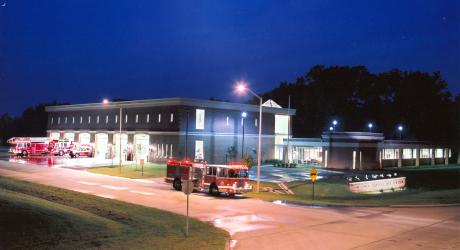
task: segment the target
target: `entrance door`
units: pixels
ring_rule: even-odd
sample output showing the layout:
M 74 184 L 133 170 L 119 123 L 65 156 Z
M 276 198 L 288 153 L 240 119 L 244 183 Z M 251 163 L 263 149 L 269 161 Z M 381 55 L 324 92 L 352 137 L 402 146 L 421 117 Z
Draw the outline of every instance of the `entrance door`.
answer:
M 95 157 L 99 159 L 105 159 L 107 158 L 108 148 L 108 135 L 103 133 L 98 133 L 100 134 L 96 134 L 95 141 Z
M 141 161 L 139 160 L 144 159 L 146 161 L 148 161 L 149 148 L 149 135 L 143 134 L 136 134 L 134 137 L 134 152 L 136 161 Z
M 128 135 L 126 134 L 121 134 L 121 141 L 120 138 L 120 134 L 114 134 L 114 139 L 113 143 L 114 147 L 113 153 L 114 151 L 113 159 L 117 161 L 119 161 L 120 157 L 120 141 L 121 143 L 121 159 L 126 161 L 127 153 Z
M 82 144 L 90 144 L 90 139 L 91 137 L 89 133 L 80 133 L 79 136 L 79 143 Z

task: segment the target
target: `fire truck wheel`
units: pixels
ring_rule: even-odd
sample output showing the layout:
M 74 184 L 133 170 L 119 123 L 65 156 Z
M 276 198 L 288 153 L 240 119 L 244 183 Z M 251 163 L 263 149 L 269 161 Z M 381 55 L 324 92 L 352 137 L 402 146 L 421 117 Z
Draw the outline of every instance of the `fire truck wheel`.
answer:
M 80 157 L 79 156 L 79 153 L 77 153 L 73 156 L 76 158 Z
M 62 151 L 59 151 L 58 155 L 61 156 L 65 155 L 63 154 L 65 153 L 61 150 Z
M 182 187 L 180 179 L 176 178 L 173 183 L 173 188 L 178 191 L 182 190 Z
M 209 194 L 215 196 L 217 196 L 219 193 L 217 185 L 214 183 L 213 182 L 210 186 L 209 190 Z
M 21 153 L 23 157 L 26 157 L 28 155 L 27 151 L 23 150 L 25 151 L 21 151 L 23 152 Z

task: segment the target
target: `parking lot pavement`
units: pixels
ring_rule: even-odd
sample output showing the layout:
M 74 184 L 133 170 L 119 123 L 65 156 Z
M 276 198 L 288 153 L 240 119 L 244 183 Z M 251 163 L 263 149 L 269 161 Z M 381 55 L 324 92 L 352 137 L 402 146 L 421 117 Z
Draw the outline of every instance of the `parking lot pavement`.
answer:
M 309 172 L 310 168 L 303 167 L 289 168 L 274 167 L 270 165 L 262 165 L 260 173 L 260 180 L 270 182 L 282 182 L 299 181 L 303 181 L 310 180 Z M 327 178 L 333 176 L 343 176 L 344 172 L 321 168 L 317 168 L 318 174 L 317 179 Z M 249 174 L 251 180 L 255 180 L 257 175 L 257 166 L 253 166 L 250 171 Z
M 72 158 L 68 156 L 32 156 L 28 157 L 12 156 L 5 157 L 0 157 L 0 160 L 5 161 L 28 165 L 34 165 L 50 167 L 59 168 L 84 169 L 99 166 L 105 166 L 114 164 L 113 160 L 107 159 L 89 158 L 85 157 L 77 158 Z M 131 162 L 124 162 L 124 164 L 128 164 Z
M 254 199 L 243 198 L 233 199 L 221 197 L 211 197 L 201 193 L 195 193 L 190 196 L 190 212 L 191 216 L 211 223 L 229 232 L 231 236 L 231 246 L 236 249 L 348 249 L 353 248 L 368 249 L 395 248 L 402 249 L 460 249 L 460 208 L 458 207 L 416 208 L 371 208 L 349 207 L 306 207 L 282 205 Z M 175 191 L 161 179 L 136 180 L 95 174 L 84 171 L 77 171 L 66 168 L 50 168 L 45 166 L 21 164 L 0 160 L 0 175 L 8 176 L 94 195 L 111 199 L 115 199 L 161 209 L 185 215 L 185 194 Z

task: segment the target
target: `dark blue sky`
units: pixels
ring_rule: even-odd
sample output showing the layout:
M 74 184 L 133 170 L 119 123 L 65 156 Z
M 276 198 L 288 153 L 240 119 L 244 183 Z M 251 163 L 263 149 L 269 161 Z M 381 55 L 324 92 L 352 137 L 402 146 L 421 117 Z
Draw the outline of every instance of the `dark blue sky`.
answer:
M 81 0 L 67 1 L 32 1 L 0 0 L 0 19 L 0 113 L 7 112 L 18 115 L 26 106 L 55 99 L 75 103 L 100 101 L 103 97 L 114 98 L 152 98 L 180 96 L 202 98 L 214 97 L 237 100 L 231 93 L 232 82 L 241 79 L 248 80 L 255 91 L 262 92 L 277 86 L 280 81 L 292 81 L 315 64 L 334 65 L 363 65 L 376 72 L 398 68 L 404 70 L 440 71 L 455 94 L 460 93 L 460 1 L 324 1 L 214 1 L 114 1 Z

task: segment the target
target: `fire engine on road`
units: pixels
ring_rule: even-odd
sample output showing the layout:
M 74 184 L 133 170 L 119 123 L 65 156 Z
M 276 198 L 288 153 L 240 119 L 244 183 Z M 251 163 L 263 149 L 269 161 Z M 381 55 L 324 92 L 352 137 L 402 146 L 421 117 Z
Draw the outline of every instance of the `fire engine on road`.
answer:
M 176 190 L 182 190 L 182 181 L 189 180 L 193 182 L 195 190 L 206 190 L 212 195 L 217 195 L 221 193 L 231 196 L 237 194 L 241 194 L 252 190 L 252 185 L 250 184 L 247 166 L 235 164 L 229 165 L 220 165 L 208 164 L 204 162 L 195 162 L 185 161 L 167 160 L 167 171 L 165 181 L 168 183 L 172 183 L 173 188 Z
M 14 137 L 7 140 L 7 143 L 11 145 L 10 150 L 9 148 L 9 153 L 20 156 L 37 155 L 48 154 L 49 138 L 43 137 Z

